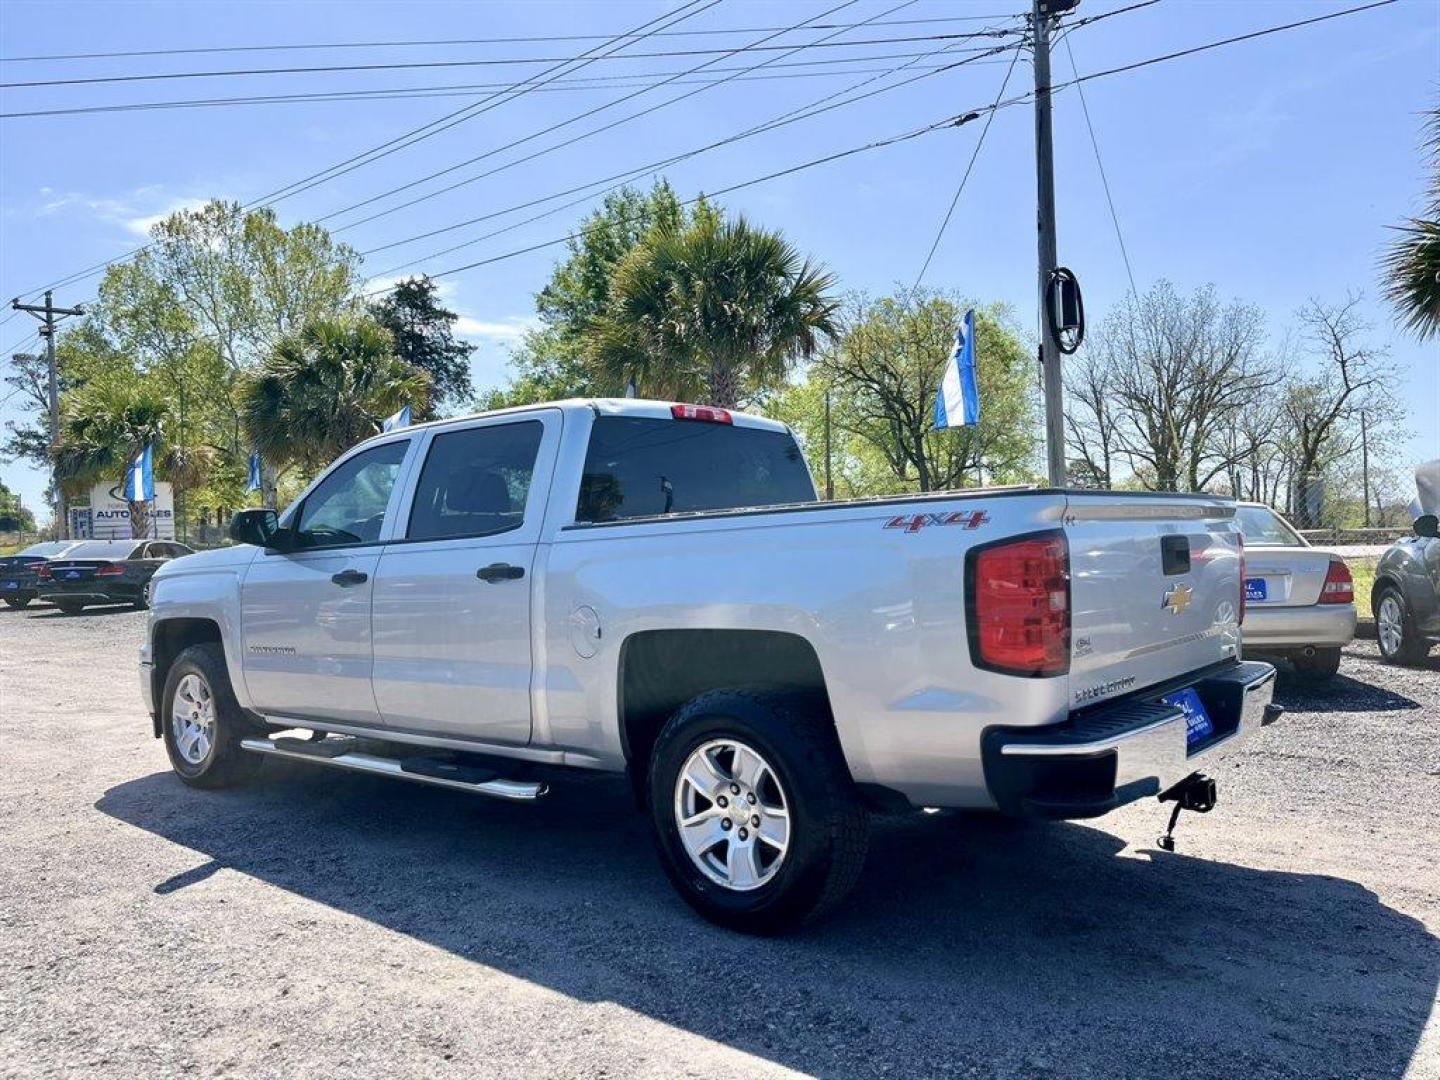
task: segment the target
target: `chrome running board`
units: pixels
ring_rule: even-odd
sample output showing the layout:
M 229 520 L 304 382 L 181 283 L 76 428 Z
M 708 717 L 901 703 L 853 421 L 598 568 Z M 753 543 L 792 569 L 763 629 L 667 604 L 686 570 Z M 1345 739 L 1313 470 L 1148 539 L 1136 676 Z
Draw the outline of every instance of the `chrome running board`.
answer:
M 268 756 L 313 763 L 432 785 L 511 801 L 530 802 L 544 795 L 548 789 L 544 783 L 500 778 L 488 770 L 426 758 L 390 758 L 341 747 L 331 741 L 309 742 L 293 738 L 272 739 L 259 737 L 242 738 L 240 745 L 243 749 Z

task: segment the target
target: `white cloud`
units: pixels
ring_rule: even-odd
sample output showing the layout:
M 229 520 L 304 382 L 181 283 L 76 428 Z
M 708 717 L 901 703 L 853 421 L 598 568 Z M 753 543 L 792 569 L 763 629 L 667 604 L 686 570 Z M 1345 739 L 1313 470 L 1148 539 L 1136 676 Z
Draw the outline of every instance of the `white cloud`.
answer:
M 537 324 L 535 319 L 528 317 L 511 316 L 499 321 L 482 320 L 462 315 L 456 321 L 454 328 L 456 333 L 462 337 L 487 339 L 505 342 L 516 341 Z
M 203 198 L 167 196 L 160 185 L 145 185 L 117 197 L 97 196 L 75 191 L 61 191 L 43 186 L 38 192 L 42 199 L 34 212 L 36 216 L 43 217 L 76 210 L 107 224 L 118 226 L 134 236 L 147 237 L 152 226 L 174 212 L 185 209 L 197 209 L 209 201 Z
M 158 212 L 123 218 L 120 222 L 126 230 L 142 238 L 148 238 L 151 228 L 156 224 L 180 210 L 195 210 L 204 206 L 208 200 L 204 199 L 191 198 L 173 200 Z

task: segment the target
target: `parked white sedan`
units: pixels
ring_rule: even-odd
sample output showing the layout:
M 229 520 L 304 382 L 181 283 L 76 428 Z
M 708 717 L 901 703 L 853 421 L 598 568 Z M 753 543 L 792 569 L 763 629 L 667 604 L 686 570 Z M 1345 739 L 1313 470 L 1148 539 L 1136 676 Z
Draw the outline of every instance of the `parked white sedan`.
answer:
M 1241 503 L 1236 514 L 1244 537 L 1246 558 L 1245 585 L 1244 651 L 1246 656 L 1264 655 L 1288 658 L 1302 675 L 1317 679 L 1328 679 L 1338 671 L 1341 648 L 1353 639 L 1356 623 L 1352 576 L 1346 563 L 1337 554 L 1311 547 L 1277 512 L 1261 503 Z

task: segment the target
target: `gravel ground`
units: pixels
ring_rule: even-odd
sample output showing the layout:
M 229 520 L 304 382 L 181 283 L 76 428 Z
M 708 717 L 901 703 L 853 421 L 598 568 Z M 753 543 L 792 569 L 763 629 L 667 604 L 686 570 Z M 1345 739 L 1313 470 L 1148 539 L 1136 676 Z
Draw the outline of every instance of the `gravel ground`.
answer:
M 1289 713 L 1221 771 L 1218 810 L 1182 821 L 1175 855 L 1155 849 L 1166 811 L 1149 801 L 1090 824 L 1029 824 L 943 814 L 877 823 L 868 868 L 851 904 L 834 919 L 788 940 L 755 940 L 719 931 L 695 918 L 668 889 L 622 786 L 606 778 L 567 785 L 533 808 L 273 761 L 251 788 L 216 795 L 189 791 L 173 778 L 140 706 L 133 663 L 145 616 L 127 612 L 72 617 L 5 610 L 0 622 L 0 1076 L 427 1076 L 453 1065 L 476 1076 L 622 1078 L 828 1076 L 1440 1077 L 1440 840 L 1440 659 L 1418 672 L 1381 667 L 1370 642 L 1347 649 L 1341 676 L 1323 694 L 1282 682 Z

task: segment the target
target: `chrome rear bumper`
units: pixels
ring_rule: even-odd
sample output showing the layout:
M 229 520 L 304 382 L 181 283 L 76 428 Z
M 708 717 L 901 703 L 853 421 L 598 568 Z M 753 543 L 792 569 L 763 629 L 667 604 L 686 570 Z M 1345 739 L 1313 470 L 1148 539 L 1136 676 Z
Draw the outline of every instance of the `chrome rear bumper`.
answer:
M 1157 688 L 1119 702 L 1076 713 L 1068 723 L 1045 729 L 996 728 L 986 733 L 984 744 L 986 783 L 999 809 L 1011 814 L 1063 819 L 1095 817 L 1142 797 L 1159 795 L 1195 772 L 1221 761 L 1258 729 L 1274 721 L 1281 713 L 1272 703 L 1275 669 L 1269 664 L 1248 660 L 1204 673 L 1188 685 L 1198 692 L 1215 727 L 1214 734 L 1193 748 L 1187 746 L 1187 721 L 1180 708 L 1159 702 L 1160 695 L 1183 686 Z

